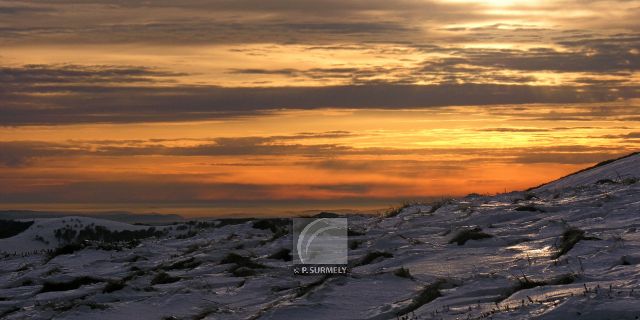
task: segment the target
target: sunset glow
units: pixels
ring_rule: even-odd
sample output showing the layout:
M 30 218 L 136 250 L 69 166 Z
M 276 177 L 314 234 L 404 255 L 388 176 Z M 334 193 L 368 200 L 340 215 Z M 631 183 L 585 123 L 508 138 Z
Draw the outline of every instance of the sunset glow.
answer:
M 637 1 L 327 1 L 181 1 L 60 1 L 0 1 L 0 209 L 83 210 L 130 210 L 140 212 L 172 212 L 190 215 L 280 214 L 312 209 L 379 209 L 409 201 L 475 193 L 490 194 L 535 186 L 612 157 L 636 151 L 640 144 L 640 8 Z

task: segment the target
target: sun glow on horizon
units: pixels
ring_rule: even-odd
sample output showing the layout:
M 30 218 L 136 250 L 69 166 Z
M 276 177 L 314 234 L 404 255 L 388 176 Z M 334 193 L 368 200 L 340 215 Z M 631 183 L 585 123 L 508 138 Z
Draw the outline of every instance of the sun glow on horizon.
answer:
M 57 199 L 44 200 L 52 203 L 77 202 L 83 199 L 95 203 L 117 201 L 139 203 L 179 201 L 184 197 L 199 203 L 226 201 L 327 201 L 366 198 L 392 202 L 399 198 L 417 199 L 447 195 L 457 196 L 472 193 L 493 193 L 526 188 L 555 179 L 598 161 L 633 150 L 634 141 L 623 139 L 640 128 L 629 123 L 622 127 L 616 115 L 637 110 L 614 104 L 603 107 L 600 103 L 597 110 L 608 110 L 608 119 L 593 119 L 588 115 L 593 109 L 589 106 L 566 106 L 562 110 L 553 105 L 470 107 L 450 107 L 398 110 L 299 110 L 227 121 L 174 123 L 169 126 L 162 123 L 46 127 L 48 126 L 0 128 L 0 139 L 31 148 L 33 156 L 25 159 L 30 166 L 0 169 L 5 181 L 2 193 L 13 195 L 49 192 Z M 554 117 L 584 117 L 559 127 Z M 105 197 L 95 195 L 93 186 L 83 181 L 99 181 Z M 31 145 L 31 141 L 44 136 L 42 145 Z M 202 214 L 211 208 L 205 206 L 198 211 Z
M 194 214 L 242 206 L 273 211 L 327 204 L 333 208 L 374 207 L 418 198 L 471 193 L 492 193 L 531 187 L 606 159 L 639 150 L 640 142 L 640 41 L 636 1 L 413 0 L 405 1 L 116 1 L 0 1 L 0 207 L 32 207 L 111 208 L 156 211 L 180 208 Z

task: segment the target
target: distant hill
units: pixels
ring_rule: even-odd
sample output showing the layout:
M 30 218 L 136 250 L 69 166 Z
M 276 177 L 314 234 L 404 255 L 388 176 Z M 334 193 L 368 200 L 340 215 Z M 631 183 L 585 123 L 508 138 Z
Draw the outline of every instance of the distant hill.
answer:
M 151 227 L 135 225 L 92 217 L 68 216 L 62 217 L 36 218 L 28 228 L 18 234 L 8 238 L 0 239 L 0 252 L 8 253 L 13 252 L 22 253 L 55 248 L 66 242 L 56 236 L 56 230 L 66 228 L 74 230 L 74 234 L 88 226 L 92 227 L 99 226 L 111 231 L 118 231 L 127 230 L 132 231 L 139 230 L 143 230 Z
M 16 210 L 0 210 L 0 219 L 8 220 L 25 219 L 57 218 L 59 217 L 74 216 L 98 218 L 108 220 L 127 223 L 154 224 L 165 224 L 173 222 L 179 222 L 185 220 L 182 216 L 175 214 L 170 214 L 148 213 L 142 214 L 123 211 L 86 212 L 51 211 Z

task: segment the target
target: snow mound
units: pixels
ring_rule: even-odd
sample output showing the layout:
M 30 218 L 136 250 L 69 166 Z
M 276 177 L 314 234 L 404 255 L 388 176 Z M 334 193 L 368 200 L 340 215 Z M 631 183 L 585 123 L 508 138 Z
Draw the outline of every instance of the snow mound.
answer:
M 603 162 L 595 166 L 575 173 L 565 177 L 541 186 L 533 190 L 542 191 L 547 191 L 592 184 L 600 182 L 615 181 L 622 181 L 628 179 L 640 178 L 640 153 L 636 153 L 617 159 Z

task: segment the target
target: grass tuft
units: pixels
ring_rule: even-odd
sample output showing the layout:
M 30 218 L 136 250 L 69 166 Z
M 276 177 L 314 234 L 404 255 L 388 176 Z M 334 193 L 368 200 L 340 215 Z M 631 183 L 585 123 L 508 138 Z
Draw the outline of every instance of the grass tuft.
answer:
M 430 203 L 431 207 L 428 212 L 429 213 L 431 214 L 436 212 L 439 209 L 445 205 L 449 204 L 450 203 L 452 199 L 448 198 L 444 198 L 444 199 Z
M 555 285 L 565 285 L 574 283 L 575 281 L 578 277 L 576 274 L 571 273 L 569 274 L 561 275 L 561 276 L 551 281 L 550 284 Z
M 176 282 L 180 280 L 180 278 L 171 276 L 168 273 L 164 272 L 159 272 L 151 281 L 151 285 L 162 284 L 166 284 Z
M 424 305 L 429 303 L 437 298 L 442 296 L 440 290 L 448 281 L 441 279 L 433 283 L 426 286 L 422 288 L 409 304 L 397 312 L 397 316 L 400 317 L 405 316 L 413 311 L 418 309 Z
M 415 203 L 405 203 L 397 207 L 393 207 L 387 210 L 383 215 L 384 218 L 389 218 L 394 217 L 398 215 L 405 209 L 413 205 Z
M 256 274 L 256 270 L 245 267 L 235 267 L 237 268 L 233 268 L 230 270 L 233 276 L 238 277 L 245 277 L 252 276 Z
M 253 261 L 251 258 L 242 256 L 234 253 L 229 253 L 226 257 L 221 260 L 221 264 L 235 264 L 228 270 L 233 276 L 239 277 L 252 276 L 256 274 L 255 269 L 259 269 L 266 268 L 266 266 L 262 264 Z
M 552 257 L 552 259 L 556 259 L 565 254 L 569 252 L 579 241 L 584 240 L 601 240 L 596 237 L 591 237 L 585 236 L 585 231 L 574 227 L 569 227 L 564 231 L 559 243 L 558 250 Z
M 77 243 L 71 243 L 57 248 L 51 252 L 48 256 L 48 260 L 50 260 L 59 255 L 71 254 L 77 251 L 84 249 L 85 246 L 81 244 Z
M 414 279 L 409 270 L 409 269 L 403 267 L 396 269 L 393 273 L 394 275 L 402 278 L 413 279 Z
M 546 211 L 542 209 L 532 205 L 522 205 L 524 206 L 519 206 L 514 209 L 516 211 L 521 211 L 538 212 L 544 212 Z
M 191 257 L 191 258 L 184 260 L 178 261 L 168 266 L 164 267 L 163 268 L 163 269 L 168 270 L 192 269 L 197 267 L 202 263 L 200 262 L 195 260 L 195 258 Z
M 297 288 L 295 295 L 296 298 L 298 298 L 308 294 L 315 288 L 320 286 L 326 282 L 326 281 L 332 277 L 332 275 L 328 274 L 324 275 L 323 275 L 315 281 L 302 285 L 301 286 Z
M 479 240 L 493 237 L 494 236 L 483 232 L 481 228 L 475 227 L 477 228 L 463 230 L 457 233 L 448 243 L 456 243 L 459 245 L 464 245 L 467 241 L 472 240 Z
M 379 258 L 392 258 L 393 254 L 387 252 L 381 251 L 374 251 L 366 254 L 356 265 L 357 266 L 362 266 L 370 264 L 375 260 Z
M 269 230 L 274 233 L 279 232 L 282 228 L 286 228 L 290 223 L 288 219 L 278 218 L 273 218 L 269 219 L 260 219 L 253 222 L 252 227 L 256 229 L 265 230 Z
M 359 248 L 363 241 L 359 240 L 351 240 L 348 242 L 348 246 L 350 250 L 355 250 Z
M 122 280 L 112 280 L 107 283 L 102 292 L 105 293 L 109 293 L 113 292 L 118 291 L 124 288 L 126 283 Z
M 73 290 L 78 288 L 84 285 L 97 283 L 103 281 L 98 279 L 90 277 L 85 276 L 83 277 L 79 277 L 67 282 L 50 282 L 48 281 L 44 283 L 40 293 L 50 292 L 65 291 Z
M 231 263 L 235 264 L 240 267 L 257 268 L 265 268 L 265 266 L 264 265 L 253 261 L 251 258 L 242 256 L 235 253 L 229 253 L 226 257 L 221 260 L 221 264 L 227 264 Z
M 291 250 L 286 248 L 281 248 L 281 249 L 267 257 L 270 259 L 280 260 L 287 261 L 292 261 L 292 259 Z

